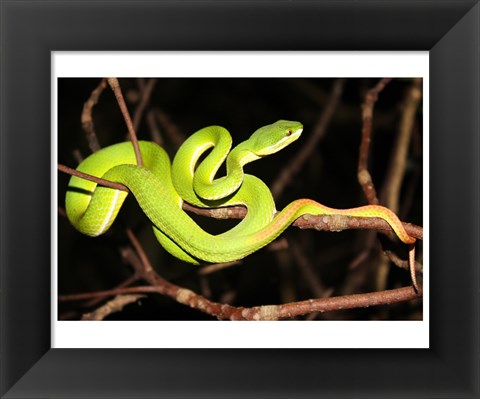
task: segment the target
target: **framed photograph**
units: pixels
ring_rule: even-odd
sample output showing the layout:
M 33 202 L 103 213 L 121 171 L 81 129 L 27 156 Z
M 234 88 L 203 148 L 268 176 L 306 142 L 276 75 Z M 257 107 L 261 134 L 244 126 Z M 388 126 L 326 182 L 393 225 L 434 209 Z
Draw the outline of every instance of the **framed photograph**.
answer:
M 177 226 L 169 227 L 169 220 L 149 220 L 141 210 L 136 221 L 133 219 L 137 205 L 118 214 L 119 222 L 111 225 L 130 224 L 126 233 L 116 234 L 110 230 L 101 241 L 77 233 L 92 235 L 86 222 L 97 201 L 84 181 L 66 174 L 51 185 L 58 190 L 60 217 L 52 223 L 59 228 L 52 238 L 59 247 L 53 252 L 59 254 L 57 266 L 51 270 L 58 288 L 58 319 L 54 325 L 55 347 L 152 347 L 184 348 L 356 348 L 428 347 L 428 305 L 411 285 L 408 267 L 396 274 L 354 265 L 365 250 L 349 255 L 349 248 L 354 247 L 355 234 L 324 240 L 315 231 L 281 234 L 280 240 L 272 241 L 302 214 L 311 213 L 304 221 L 312 224 L 303 227 L 339 231 L 339 225 L 361 215 L 355 223 L 376 220 L 365 213 L 395 224 L 397 218 L 376 205 L 334 210 L 302 197 L 312 198 L 326 196 L 338 183 L 339 194 L 350 185 L 347 181 L 353 177 L 354 192 L 365 196 L 357 180 L 362 125 L 369 124 L 371 107 L 358 101 L 372 91 L 389 84 L 385 97 L 395 102 L 399 111 L 406 100 L 410 104 L 389 120 L 394 127 L 407 119 L 408 127 L 398 127 L 413 136 L 401 145 L 392 154 L 405 153 L 401 147 L 417 140 L 419 157 L 409 173 L 399 166 L 398 155 L 393 155 L 384 159 L 394 159 L 390 181 L 398 181 L 397 173 L 407 173 L 406 184 L 414 191 L 408 219 L 421 231 L 424 212 L 423 184 L 428 187 L 428 173 L 423 173 L 423 148 L 428 148 L 428 143 L 423 144 L 423 131 L 428 131 L 428 102 L 422 101 L 423 93 L 428 92 L 428 53 L 346 55 L 334 53 L 274 52 L 267 55 L 249 52 L 105 54 L 55 52 L 51 58 L 55 73 L 52 110 L 58 110 L 52 119 L 58 121 L 54 165 L 75 165 L 74 154 L 90 139 L 82 132 L 80 120 L 94 120 L 81 111 L 91 97 L 80 98 L 78 106 L 69 108 L 77 91 L 91 91 L 97 106 L 92 113 L 101 124 L 102 100 L 107 101 L 116 109 L 116 99 L 112 92 L 103 93 L 109 80 L 84 77 L 89 74 L 85 69 L 102 64 L 101 76 L 113 75 L 125 77 L 118 82 L 127 97 L 135 97 L 139 81 L 151 88 L 149 103 L 156 105 L 134 135 L 159 143 L 172 160 L 171 179 L 178 186 L 177 192 L 186 194 L 182 186 L 190 179 L 177 169 L 198 136 L 208 144 L 195 142 L 195 156 L 200 157 L 198 146 L 205 147 L 218 136 L 228 136 L 227 130 L 217 126 L 230 126 L 235 143 L 227 159 L 228 177 L 233 176 L 238 149 L 250 155 L 254 151 L 266 153 L 264 162 L 253 162 L 239 192 L 228 196 L 225 205 L 220 197 L 211 203 L 187 196 L 183 198 L 188 203 L 234 211 L 230 205 L 245 201 L 249 215 L 233 228 L 230 221 L 209 221 L 209 224 L 173 209 L 157 211 L 162 216 L 177 215 L 171 219 L 182 226 L 178 240 L 187 235 L 190 242 L 181 244 L 193 257 L 202 257 L 196 266 L 167 247 L 164 253 L 156 239 L 151 224 L 164 225 L 166 234 L 177 235 Z M 126 292 L 138 294 L 144 287 L 164 289 L 156 283 L 161 275 L 169 281 L 166 303 L 154 304 L 143 298 L 124 311 L 125 305 L 115 313 L 115 300 L 124 303 Z M 277 125 L 291 130 L 290 137 L 281 132 L 277 140 L 294 137 L 296 130 L 303 130 L 293 153 L 279 159 L 284 167 L 266 162 L 274 154 L 268 150 Z M 105 295 L 103 301 L 91 305 L 88 300 L 100 299 L 98 289 L 78 297 L 86 283 L 95 285 L 105 279 L 105 290 L 116 286 L 117 269 L 127 282 L 121 282 L 116 299 Z M 118 145 L 83 160 L 78 170 L 102 176 L 94 164 L 103 165 L 115 158 Z M 130 275 L 134 261 L 122 255 L 143 246 L 141 258 L 148 258 L 150 277 L 143 276 L 136 281 Z M 419 288 L 428 299 L 428 261 L 418 262 L 420 258 L 428 259 L 428 246 L 422 246 L 423 234 L 412 231 L 420 239 L 413 247 L 418 255 L 417 262 L 423 264 L 423 284 Z M 121 132 L 115 139 L 123 142 L 126 137 L 121 125 L 116 129 L 112 120 L 106 129 L 94 122 L 96 142 L 108 140 L 101 132 L 114 130 Z M 255 248 L 255 256 L 246 256 L 249 242 L 258 234 L 266 234 L 263 244 Z M 158 148 L 156 156 L 145 155 L 144 163 L 151 171 L 165 158 Z M 169 201 L 178 209 L 178 199 L 156 193 L 152 207 L 163 206 Z M 327 248 L 336 247 L 337 260 L 320 270 Z M 263 220 L 266 211 L 266 233 L 260 233 L 263 223 L 250 232 L 243 226 Z M 211 323 L 212 320 L 263 320 L 264 323 Z M 163 78 L 124 78 L 134 73 L 143 77 L 162 69 Z M 384 295 L 384 301 L 377 304 L 392 305 L 387 313 L 385 307 L 374 306 L 371 297 Z M 368 139 L 379 143 L 375 148 L 390 148 L 392 139 Z M 187 328 L 197 332 L 188 342 L 177 332 Z M 339 207 L 350 202 L 333 194 L 330 203 Z M 152 206 L 143 204 L 141 192 L 130 186 L 143 210 Z M 348 66 L 356 64 L 354 73 L 373 78 L 348 77 Z M 105 220 L 110 220 L 112 208 L 104 206 L 103 199 L 98 208 L 106 211 Z M 382 120 L 382 107 L 377 102 L 373 119 Z M 103 216 L 93 215 L 93 224 L 104 226 Z M 84 320 L 116 320 L 116 323 L 85 323 Z M 198 130 L 187 141 L 181 131 Z M 156 173 L 162 185 L 169 171 Z M 124 238 L 137 236 L 130 249 Z M 406 267 L 409 245 L 402 245 Z M 321 136 L 326 151 L 316 151 Z M 399 76 L 391 80 L 374 78 L 380 75 Z M 177 299 L 188 293 L 192 297 L 185 303 Z M 199 172 L 211 159 L 200 160 Z M 331 177 L 323 179 L 322 163 Z M 308 323 L 307 320 L 329 320 L 329 323 Z M 349 170 L 345 174 L 336 175 L 334 169 Z M 295 116 L 304 122 L 284 121 Z M 316 90 L 318 93 L 306 98 L 306 92 Z M 274 203 L 280 212 L 273 219 Z M 208 235 L 215 227 L 221 234 Z M 287 219 L 295 207 L 297 216 Z M 377 129 L 376 137 L 388 136 Z M 221 148 L 222 140 L 215 144 L 217 152 Z M 385 106 L 385 116 L 394 108 Z M 160 140 L 149 135 L 158 131 Z M 258 180 L 261 175 L 271 188 Z M 347 319 L 355 322 L 345 329 Z M 296 322 L 275 323 L 276 319 Z M 346 116 L 333 119 L 337 112 Z M 137 112 L 133 119 L 142 121 Z M 395 130 L 390 124 L 384 131 Z M 372 157 L 366 164 L 376 164 Z M 375 168 L 386 171 L 387 165 Z M 217 253 L 212 250 L 221 242 Z M 239 123 L 247 126 L 236 130 Z
M 479 2 L 443 2 L 439 5 L 413 2 L 269 3 L 110 3 L 1 3 L 5 24 L 2 35 L 2 253 L 2 397 L 97 397 L 106 393 L 131 397 L 228 397 L 409 396 L 477 397 L 478 342 L 478 273 L 477 269 L 478 209 Z M 215 198 L 206 198 L 195 180 L 206 169 L 206 194 L 216 187 Z M 213 158 L 231 134 L 233 145 L 222 150 L 215 164 Z M 262 376 L 267 369 L 273 371 L 270 381 Z M 239 184 L 232 180 L 244 168 Z M 239 383 L 238 376 L 247 377 L 249 383 Z

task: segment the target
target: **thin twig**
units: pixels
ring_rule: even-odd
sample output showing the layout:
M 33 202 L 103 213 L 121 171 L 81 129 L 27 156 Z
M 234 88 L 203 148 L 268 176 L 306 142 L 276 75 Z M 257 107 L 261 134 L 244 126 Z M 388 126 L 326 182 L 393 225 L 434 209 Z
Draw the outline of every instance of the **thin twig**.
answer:
M 291 242 L 291 247 L 293 256 L 300 271 L 304 275 L 304 280 L 308 286 L 314 297 L 320 298 L 325 297 L 326 292 L 331 293 L 323 283 L 315 271 L 313 265 L 300 247 L 299 243 L 295 242 Z
M 98 103 L 99 98 L 101 94 L 107 86 L 106 79 L 102 79 L 98 86 L 94 89 L 88 99 L 84 104 L 83 110 L 81 115 L 81 119 L 82 127 L 85 132 L 90 150 L 94 152 L 98 151 L 101 147 L 99 143 L 98 138 L 95 132 L 93 119 L 92 114 L 92 110 L 94 106 Z
M 79 164 L 83 161 L 84 158 L 80 150 L 78 149 L 76 149 L 72 151 L 72 154 L 76 162 Z
M 150 99 L 150 97 L 157 80 L 154 78 L 149 79 L 147 83 L 142 85 L 140 83 L 141 96 L 140 100 L 135 111 L 133 119 L 133 127 L 134 131 L 138 131 L 138 128 L 140 124 L 141 118 L 146 107 Z M 139 80 L 142 81 L 144 80 Z
M 422 179 L 422 162 L 412 162 L 409 180 L 408 183 L 402 193 L 402 200 L 397 215 L 401 218 L 405 218 L 412 208 L 412 205 L 417 197 L 417 189 L 419 181 Z M 411 148 L 412 154 L 412 159 L 416 161 L 421 159 L 423 155 L 423 147 L 420 128 L 421 122 L 419 123 L 415 122 L 413 127 Z
M 92 320 L 96 321 L 103 320 L 108 316 L 113 313 L 119 312 L 128 304 L 136 302 L 140 299 L 145 297 L 145 295 L 134 294 L 136 295 L 119 295 L 114 298 L 92 312 L 86 313 L 82 316 L 81 320 Z
M 241 259 L 236 261 L 220 263 L 213 264 L 202 267 L 198 272 L 198 275 L 203 276 L 205 276 L 212 273 L 220 271 L 233 266 L 241 264 L 242 263 Z
M 391 80 L 391 78 L 383 78 L 371 89 L 367 93 L 365 97 L 365 101 L 362 106 L 362 119 L 363 123 L 362 128 L 362 138 L 360 146 L 358 165 L 358 179 L 369 204 L 376 205 L 379 203 L 374 185 L 370 174 L 368 170 L 368 159 L 372 133 L 372 124 L 373 110 L 379 94 Z
M 131 286 L 139 281 L 139 278 L 137 274 L 133 274 L 133 275 L 127 278 L 123 281 L 114 287 L 117 288 L 122 288 Z M 101 299 L 103 298 L 97 298 L 99 299 L 94 299 L 90 301 L 88 301 L 82 304 L 82 307 L 86 308 L 90 308 L 96 305 L 103 300 Z
M 369 204 L 374 205 L 380 204 L 377 196 L 377 192 L 370 173 L 368 169 L 368 162 L 372 137 L 373 110 L 379 94 L 392 79 L 390 78 L 383 78 L 372 88 L 366 93 L 364 102 L 362 105 L 362 134 L 361 143 L 359 149 L 359 154 L 357 174 L 358 180 L 366 198 Z M 386 278 L 388 270 L 388 263 L 385 258 L 381 258 L 380 262 L 376 262 L 377 268 L 376 279 L 376 287 L 382 289 L 386 288 L 382 284 L 386 283 Z M 366 236 L 362 238 L 368 243 L 368 253 L 376 241 L 373 238 L 373 231 L 371 236 Z
M 133 274 L 112 289 L 116 289 L 128 287 L 138 282 L 139 278 L 137 274 Z M 106 299 L 103 297 L 97 297 L 77 305 L 77 307 L 86 308 L 91 308 L 104 301 Z M 72 310 L 66 314 L 64 313 L 59 317 L 62 319 L 69 318 L 76 318 L 79 314 L 79 310 Z
M 117 78 L 106 78 L 109 84 L 114 93 L 128 129 L 130 140 L 134 148 L 136 159 L 137 165 L 143 166 L 143 162 L 139 146 L 138 141 L 128 109 L 125 102 L 121 89 Z
M 389 250 L 385 250 L 384 252 L 387 257 L 389 258 L 392 263 L 399 267 L 403 269 L 408 270 L 410 269 L 410 265 L 408 261 L 402 259 L 395 253 Z M 419 272 L 419 273 L 423 273 L 423 264 L 420 262 L 415 261 L 415 270 Z
M 130 245 L 126 247 L 120 247 L 120 254 L 125 263 L 129 264 L 133 267 L 134 271 L 134 275 L 136 276 L 138 280 L 142 280 L 144 276 L 146 268 L 142 262 L 136 252 Z
M 312 132 L 308 139 L 304 144 L 302 148 L 285 168 L 284 166 L 281 171 L 271 186 L 271 191 L 274 198 L 279 198 L 286 187 L 290 184 L 293 179 L 301 170 L 303 166 L 315 150 L 319 141 L 320 141 L 325 134 L 329 123 L 337 106 L 342 93 L 345 82 L 345 79 L 338 79 L 334 82 L 328 103 L 323 112 L 316 123 Z
M 84 179 L 92 181 L 103 186 L 123 191 L 129 192 L 128 188 L 122 184 L 113 182 L 91 175 L 84 173 L 66 166 L 62 164 L 56 164 L 59 170 L 70 175 L 76 176 Z
M 274 254 L 276 267 L 278 271 L 279 277 L 277 284 L 277 290 L 280 303 L 289 303 L 298 300 L 297 291 L 294 282 L 295 278 L 294 269 L 292 265 L 293 261 L 293 254 L 289 251 L 284 253 L 280 252 L 277 252 Z
M 383 290 L 387 288 L 387 281 L 390 269 L 390 263 L 388 258 L 382 257 L 380 252 L 376 252 L 375 254 L 377 262 L 375 262 L 376 271 L 375 274 L 375 290 L 379 291 Z M 412 279 L 414 286 L 416 285 L 416 279 L 414 280 Z
M 126 231 L 128 237 L 136 251 L 144 266 L 144 271 L 148 273 L 149 272 L 153 270 L 153 268 L 143 248 L 133 232 L 130 228 L 127 228 Z
M 198 280 L 199 282 L 201 295 L 205 297 L 206 298 L 211 298 L 212 294 L 212 291 L 210 285 L 209 279 L 207 277 L 200 275 Z
M 421 87 L 422 79 L 417 77 L 406 94 L 405 103 L 399 129 L 390 159 L 387 175 L 381 196 L 383 203 L 395 213 L 399 213 L 400 191 L 405 173 L 406 169 L 407 157 L 414 125 L 416 113 L 422 97 Z
M 149 129 L 149 133 L 152 141 L 160 145 L 161 146 L 163 146 L 164 141 L 157 123 L 156 118 L 156 111 L 155 109 L 151 109 L 147 112 L 146 119 Z

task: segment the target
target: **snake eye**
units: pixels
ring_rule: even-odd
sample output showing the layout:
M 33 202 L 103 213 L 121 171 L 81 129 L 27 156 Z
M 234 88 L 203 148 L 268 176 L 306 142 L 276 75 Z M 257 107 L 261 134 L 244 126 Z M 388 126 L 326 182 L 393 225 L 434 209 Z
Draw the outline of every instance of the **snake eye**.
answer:
M 290 136 L 292 133 L 293 132 L 289 129 L 287 130 L 286 130 L 285 134 L 286 136 Z

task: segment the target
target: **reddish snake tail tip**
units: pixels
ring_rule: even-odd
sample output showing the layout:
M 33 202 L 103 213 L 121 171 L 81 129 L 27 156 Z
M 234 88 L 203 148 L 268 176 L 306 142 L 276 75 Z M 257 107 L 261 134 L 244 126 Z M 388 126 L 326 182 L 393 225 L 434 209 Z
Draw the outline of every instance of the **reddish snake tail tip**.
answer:
M 415 290 L 418 294 L 420 291 L 416 278 L 415 261 L 415 245 L 413 242 L 411 245 L 410 243 L 409 256 L 409 266 L 412 283 Z

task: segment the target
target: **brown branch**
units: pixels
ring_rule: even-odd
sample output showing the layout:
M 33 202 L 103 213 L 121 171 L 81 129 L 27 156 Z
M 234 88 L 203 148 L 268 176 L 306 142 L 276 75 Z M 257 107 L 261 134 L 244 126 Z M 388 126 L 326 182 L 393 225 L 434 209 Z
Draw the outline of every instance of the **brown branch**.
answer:
M 304 215 L 296 220 L 292 225 L 304 229 L 313 229 L 325 231 L 339 231 L 351 229 L 372 229 L 385 232 L 391 232 L 391 228 L 387 222 L 379 218 L 367 218 L 338 215 L 323 215 L 319 216 L 311 215 Z M 241 206 L 220 208 L 208 209 L 198 208 L 188 204 L 184 203 L 182 209 L 201 215 L 219 219 L 242 218 L 246 215 L 246 209 Z M 63 172 L 93 181 L 104 186 L 128 192 L 128 188 L 122 184 L 113 182 L 86 174 L 58 163 L 58 169 Z M 409 223 L 402 223 L 405 229 L 409 235 L 418 239 L 423 239 L 423 228 Z
M 200 208 L 189 204 L 184 202 L 183 205 L 183 209 L 201 216 L 209 217 L 217 219 L 242 219 L 246 216 L 247 212 L 246 207 L 242 206 L 232 206 L 220 208 Z
M 139 279 L 145 280 L 149 282 L 153 285 L 165 286 L 169 286 L 169 282 L 156 273 L 151 264 L 142 247 L 140 245 L 140 251 L 141 255 L 137 252 L 132 250 L 130 247 L 122 248 L 121 254 L 124 259 L 131 264 L 135 272 Z
M 217 263 L 209 265 L 203 267 L 198 271 L 198 275 L 203 276 L 205 276 L 212 273 L 217 272 L 236 265 L 242 264 L 242 260 L 238 260 L 236 261 L 227 262 L 221 263 Z
M 391 232 L 391 228 L 387 222 L 379 218 L 367 218 L 339 215 L 325 215 L 321 216 L 313 215 L 304 215 L 296 220 L 292 225 L 304 229 L 314 228 L 320 231 L 339 231 L 349 229 L 369 229 L 380 230 L 386 232 Z M 217 219 L 240 219 L 244 218 L 247 212 L 246 208 L 242 206 L 237 206 L 221 208 L 200 208 L 184 203 L 183 209 L 201 216 L 209 217 Z M 423 239 L 423 227 L 403 222 L 403 226 L 409 235 L 418 239 Z
M 130 115 L 123 96 L 119 83 L 117 78 L 106 78 L 109 84 L 114 93 L 128 129 L 130 140 L 132 143 L 136 157 L 137 165 L 143 166 L 143 162 L 137 138 Z
M 140 299 L 146 297 L 143 295 L 119 295 L 114 298 L 92 312 L 86 313 L 82 316 L 81 320 L 92 320 L 96 321 L 103 320 L 109 315 L 121 311 L 128 304 L 136 302 Z
M 408 180 L 408 184 L 402 192 L 402 198 L 401 205 L 398 212 L 398 216 L 404 219 L 411 209 L 413 203 L 416 198 L 418 183 L 422 178 L 422 173 L 423 171 L 421 162 L 412 162 L 412 167 L 410 172 L 410 176 Z M 412 148 L 412 155 L 413 160 L 421 159 L 423 155 L 423 148 L 421 134 L 419 125 L 420 123 L 415 122 L 413 128 L 411 150 Z
M 368 160 L 372 131 L 372 124 L 373 110 L 379 94 L 391 80 L 390 78 L 383 78 L 371 89 L 367 93 L 365 97 L 365 101 L 362 105 L 362 119 L 363 123 L 362 128 L 362 138 L 360 146 L 358 165 L 358 179 L 369 204 L 375 205 L 379 203 L 374 185 L 370 174 L 368 170 Z
M 84 158 L 80 150 L 78 149 L 76 149 L 72 151 L 72 154 L 74 158 L 78 165 L 79 164 L 83 161 Z
M 245 207 L 240 206 L 220 208 L 199 208 L 186 203 L 183 204 L 183 209 L 197 214 L 203 216 L 212 217 L 218 219 L 241 219 L 245 217 L 247 211 Z M 61 164 L 57 164 L 58 169 L 62 172 L 88 180 L 92 181 L 102 186 L 127 192 L 131 192 L 125 185 L 84 173 L 77 170 Z
M 328 103 L 323 112 L 317 121 L 310 136 L 302 148 L 286 167 L 283 168 L 271 186 L 271 191 L 274 198 L 278 198 L 284 190 L 291 182 L 295 176 L 299 173 L 305 163 L 313 153 L 318 143 L 324 136 L 329 123 L 338 104 L 345 83 L 345 79 L 338 79 L 334 82 Z
M 403 113 L 390 160 L 385 181 L 381 194 L 382 203 L 384 204 L 397 214 L 399 213 L 400 193 L 406 170 L 408 152 L 415 122 L 415 116 L 422 97 L 421 85 L 422 83 L 422 78 L 416 78 L 413 82 L 406 94 Z M 388 263 L 384 262 L 385 266 L 379 268 L 378 288 L 382 289 L 386 287 L 388 274 Z M 415 288 L 417 288 L 415 271 L 416 267 L 414 253 L 414 247 L 412 247 L 409 256 L 409 265 L 412 281 Z
M 139 257 L 144 267 L 142 271 L 147 273 L 152 271 L 154 269 L 153 268 L 146 254 L 143 249 L 143 248 L 131 229 L 127 227 L 126 232 L 128 237 Z
M 133 127 L 134 131 L 138 131 L 142 115 L 150 99 L 152 91 L 155 86 L 157 79 L 153 78 L 148 80 L 147 84 L 140 84 L 141 97 L 134 114 L 133 121 Z M 144 80 L 139 80 L 142 82 Z
M 168 282 L 164 284 L 158 284 L 147 286 L 132 287 L 82 294 L 62 295 L 58 298 L 61 302 L 82 300 L 110 296 L 132 294 L 157 293 L 167 296 L 180 303 L 221 319 L 240 320 L 276 320 L 287 319 L 313 312 L 326 312 L 357 308 L 364 308 L 373 306 L 384 305 L 421 298 L 421 293 L 416 293 L 412 287 L 407 287 L 379 292 L 313 299 L 278 305 L 267 305 L 248 308 L 213 302 L 194 292 Z
M 158 287 L 148 286 L 137 286 L 135 287 L 127 287 L 110 289 L 110 290 L 97 291 L 89 293 L 73 294 L 59 295 L 57 299 L 61 302 L 80 301 L 88 300 L 96 298 L 101 298 L 120 295 L 136 294 L 147 293 L 161 293 L 162 289 Z
M 381 197 L 384 204 L 394 212 L 398 214 L 400 195 L 400 191 L 405 173 L 407 160 L 408 151 L 415 121 L 415 115 L 421 100 L 422 94 L 421 89 L 422 79 L 417 77 L 414 81 L 406 95 L 404 108 L 397 137 L 394 145 L 394 149 L 391 157 L 385 182 Z
M 405 171 L 406 160 L 410 139 L 412 133 L 415 113 L 421 98 L 421 92 L 419 86 L 421 83 L 421 79 L 416 81 L 407 95 L 405 110 L 403 114 L 400 131 L 397 137 L 390 163 L 386 181 L 382 191 L 382 202 L 395 213 L 398 213 L 398 208 L 400 189 Z M 375 87 L 368 91 L 362 109 L 362 117 L 363 121 L 362 132 L 362 140 L 359 153 L 358 174 L 358 178 L 367 199 L 370 204 L 378 204 L 379 202 L 375 188 L 368 169 L 368 158 L 372 132 L 372 125 L 373 109 L 380 93 L 391 79 L 381 79 Z M 388 262 L 383 261 L 378 268 L 377 279 L 377 289 L 382 290 L 386 285 L 388 270 Z M 412 245 L 409 255 L 411 262 L 411 274 L 413 285 L 417 287 L 414 271 L 414 248 Z
M 334 297 L 316 299 L 276 306 L 278 308 L 278 318 L 285 318 L 308 313 L 314 311 L 321 312 L 325 312 L 357 308 L 364 308 L 374 306 L 391 304 L 421 298 L 421 293 L 416 293 L 413 287 L 404 287 L 402 288 L 362 294 L 356 294 Z
M 391 233 L 392 231 L 389 225 L 385 220 L 378 218 L 367 218 L 338 215 L 326 215 L 322 216 L 312 215 L 304 215 L 297 219 L 292 225 L 304 229 L 314 229 L 324 231 L 333 231 L 331 232 L 355 229 L 371 229 L 387 233 Z M 408 223 L 402 222 L 403 226 L 408 234 L 408 235 L 417 239 L 423 239 L 423 227 Z
M 327 289 L 327 288 L 316 273 L 312 264 L 300 246 L 298 242 L 291 242 L 292 253 L 298 267 L 301 273 L 303 274 L 305 283 L 308 285 L 311 292 L 315 297 L 320 298 L 328 296 L 331 294 L 331 290 Z
M 139 281 L 139 278 L 137 274 L 133 274 L 133 275 L 127 278 L 123 281 L 114 287 L 117 288 L 123 288 L 128 287 L 133 285 Z M 90 301 L 84 303 L 81 305 L 85 308 L 89 308 L 94 306 L 101 302 L 101 298 L 99 299 L 94 299 Z
M 123 191 L 129 192 L 128 188 L 122 184 L 113 182 L 91 175 L 84 173 L 66 166 L 62 164 L 56 164 L 59 170 L 70 175 L 76 176 L 84 179 L 92 181 L 103 186 Z
M 139 281 L 139 278 L 137 274 L 134 274 L 123 281 L 114 287 L 113 289 L 118 289 L 128 287 Z M 85 308 L 91 308 L 99 303 L 104 301 L 105 297 L 97 297 L 82 303 L 78 305 L 78 307 Z M 66 313 L 62 313 L 59 317 L 61 320 L 68 318 L 74 318 L 79 316 L 79 311 L 75 310 L 72 310 Z
M 150 109 L 147 113 L 146 118 L 149 129 L 149 133 L 152 141 L 160 145 L 161 146 L 163 146 L 164 141 L 157 123 L 156 116 L 156 110 L 152 109 Z
M 294 270 L 292 266 L 293 254 L 289 251 L 290 252 L 283 253 L 277 252 L 274 254 L 276 267 L 278 271 L 279 276 L 277 284 L 277 290 L 280 303 L 288 303 L 293 302 L 297 300 L 297 291 L 294 282 L 295 279 Z
M 95 132 L 93 119 L 92 114 L 92 110 L 94 106 L 98 103 L 99 98 L 101 94 L 107 86 L 107 83 L 105 79 L 102 79 L 100 83 L 92 92 L 89 98 L 84 104 L 83 110 L 81 115 L 81 119 L 82 127 L 85 132 L 88 144 L 91 151 L 94 152 L 98 151 L 101 147 L 98 140 L 97 136 Z
M 369 204 L 375 205 L 379 204 L 379 200 L 377 194 L 371 175 L 368 169 L 368 163 L 370 148 L 372 137 L 372 132 L 373 110 L 379 94 L 391 80 L 390 78 L 383 78 L 371 89 L 366 93 L 364 102 L 362 105 L 362 134 L 361 143 L 359 149 L 359 154 L 357 174 L 358 180 L 366 198 Z M 388 263 L 383 257 L 378 264 L 376 276 L 376 285 L 377 289 L 384 289 L 388 270 Z M 368 244 L 368 249 L 372 248 L 375 240 L 365 237 Z

